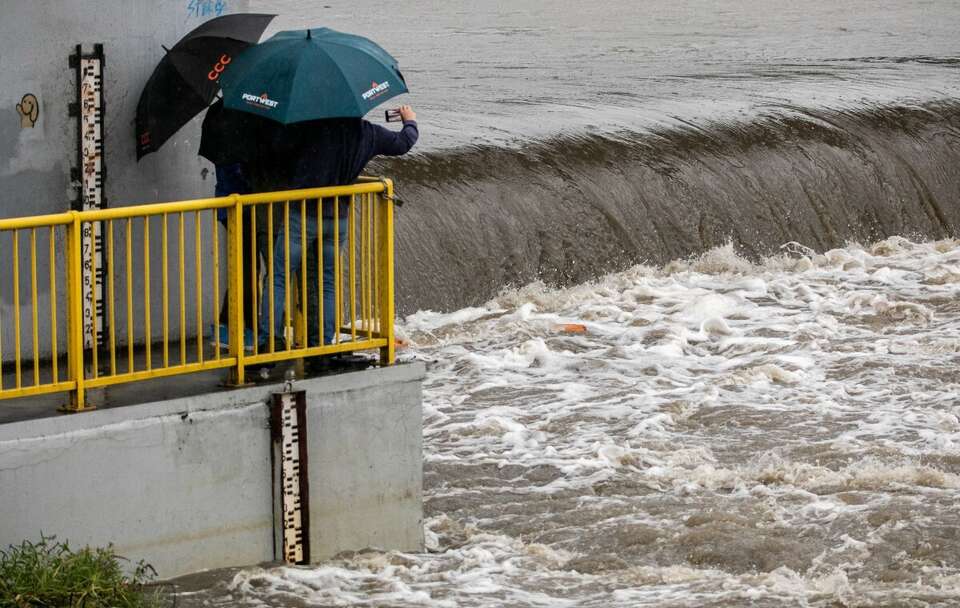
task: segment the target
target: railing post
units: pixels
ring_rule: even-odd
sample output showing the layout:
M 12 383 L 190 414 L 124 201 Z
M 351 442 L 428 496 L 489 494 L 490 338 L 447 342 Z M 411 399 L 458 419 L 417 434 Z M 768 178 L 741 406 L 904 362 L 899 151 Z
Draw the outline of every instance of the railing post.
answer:
M 229 355 L 236 358 L 236 366 L 232 368 L 230 383 L 236 386 L 243 385 L 245 381 L 243 310 L 242 262 L 243 252 L 243 229 L 242 224 L 243 208 L 238 195 L 232 195 L 234 204 L 228 209 L 227 260 L 228 317 L 229 339 Z
M 380 365 L 392 365 L 395 361 L 394 304 L 394 237 L 393 214 L 394 207 L 393 192 L 393 182 L 389 179 L 384 179 L 385 191 L 379 195 L 383 207 L 378 228 L 382 240 L 379 245 L 381 249 L 381 260 L 380 279 L 382 283 L 380 292 L 381 296 L 380 309 L 381 314 L 380 323 L 380 335 L 387 340 L 387 345 L 380 349 Z
M 82 233 L 82 225 L 79 212 L 71 211 L 73 222 L 66 227 L 67 239 L 67 284 L 68 303 L 67 307 L 68 325 L 68 363 L 70 379 L 76 383 L 76 387 L 70 394 L 69 404 L 63 409 L 77 412 L 85 410 L 83 323 L 82 255 L 81 251 Z

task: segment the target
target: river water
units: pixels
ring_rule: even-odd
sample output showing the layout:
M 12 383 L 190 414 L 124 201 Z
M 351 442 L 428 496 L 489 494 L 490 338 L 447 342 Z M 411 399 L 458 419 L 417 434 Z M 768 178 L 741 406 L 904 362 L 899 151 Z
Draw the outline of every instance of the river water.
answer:
M 825 106 L 852 108 L 894 100 L 954 97 L 960 89 L 955 70 L 960 57 L 956 34 L 960 29 L 960 7 L 951 0 L 879 0 L 813 1 L 675 0 L 582 2 L 577 0 L 447 1 L 394 0 L 389 3 L 362 1 L 251 0 L 251 10 L 279 14 L 265 36 L 279 30 L 322 26 L 364 35 L 378 41 L 397 58 L 412 93 L 387 104 L 411 103 L 418 111 L 422 129 L 419 150 L 488 144 L 527 145 L 533 137 L 551 138 L 563 133 L 631 130 L 667 124 L 676 125 L 707 117 L 742 118 L 774 107 Z M 379 110 L 369 118 L 383 121 Z
M 960 221 L 959 3 L 947 1 L 671 2 L 342 2 L 312 2 L 253 2 L 253 8 L 283 13 L 274 29 L 321 25 L 371 36 L 397 56 L 411 88 L 423 135 L 415 156 L 373 167 L 395 177 L 405 204 L 397 219 L 400 331 L 410 343 L 400 358 L 427 361 L 424 412 L 426 553 L 364 551 L 312 567 L 245 568 L 178 581 L 180 606 L 960 606 L 960 384 L 956 370 L 960 354 L 960 243 L 952 238 Z
M 186 606 L 947 606 L 960 604 L 960 405 L 956 367 L 960 358 L 960 240 L 914 243 L 896 237 L 868 246 L 852 245 L 817 255 L 794 244 L 756 265 L 723 247 L 661 269 L 641 266 L 561 291 L 534 284 L 502 294 L 484 306 L 447 313 L 420 312 L 407 318 L 400 329 L 411 344 L 402 357 L 428 362 L 424 404 L 426 554 L 368 551 L 314 567 L 252 568 L 206 576 L 184 586 L 179 601 Z

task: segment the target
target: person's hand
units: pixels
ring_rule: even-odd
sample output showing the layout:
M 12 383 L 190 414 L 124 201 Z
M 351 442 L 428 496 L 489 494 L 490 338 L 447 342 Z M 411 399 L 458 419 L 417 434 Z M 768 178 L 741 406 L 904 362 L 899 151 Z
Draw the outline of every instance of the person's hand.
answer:
M 416 121 L 416 114 L 412 107 L 408 105 L 402 105 L 399 109 L 400 114 L 403 121 Z

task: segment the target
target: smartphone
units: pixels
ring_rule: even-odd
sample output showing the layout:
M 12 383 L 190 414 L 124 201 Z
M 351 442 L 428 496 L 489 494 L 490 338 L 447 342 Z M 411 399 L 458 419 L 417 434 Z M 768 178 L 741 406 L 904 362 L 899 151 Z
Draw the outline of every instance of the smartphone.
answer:
M 385 112 L 385 118 L 386 122 L 396 122 L 402 120 L 401 114 L 399 109 L 386 109 Z

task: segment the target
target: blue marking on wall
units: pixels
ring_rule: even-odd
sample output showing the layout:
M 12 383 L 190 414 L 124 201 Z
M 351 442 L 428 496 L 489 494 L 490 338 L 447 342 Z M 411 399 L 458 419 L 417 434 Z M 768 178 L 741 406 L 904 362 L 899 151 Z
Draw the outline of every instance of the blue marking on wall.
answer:
M 227 8 L 227 0 L 189 0 L 186 7 L 187 13 L 187 18 L 196 18 L 217 17 L 223 15 Z

